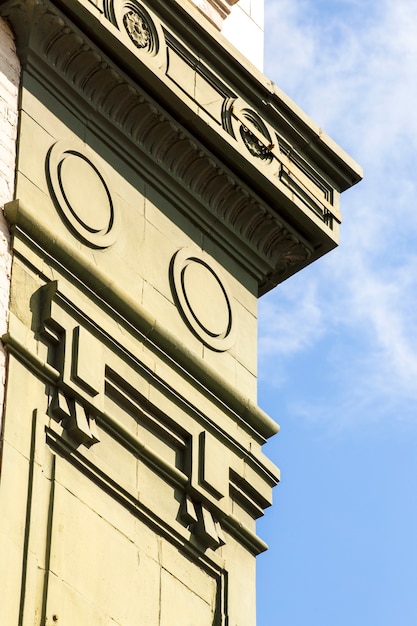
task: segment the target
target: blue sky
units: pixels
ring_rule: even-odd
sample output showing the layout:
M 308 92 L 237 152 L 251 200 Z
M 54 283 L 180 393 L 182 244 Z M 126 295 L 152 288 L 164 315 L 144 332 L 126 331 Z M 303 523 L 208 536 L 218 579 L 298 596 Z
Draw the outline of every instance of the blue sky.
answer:
M 417 618 L 417 189 L 417 3 L 410 0 L 266 0 L 265 73 L 282 89 L 364 168 L 365 180 L 342 196 L 343 221 L 340 247 L 259 300 L 259 404 L 281 424 L 281 431 L 264 449 L 282 470 L 282 482 L 274 492 L 274 505 L 258 523 L 259 534 L 268 542 L 271 550 L 258 558 L 258 626 L 416 626 Z

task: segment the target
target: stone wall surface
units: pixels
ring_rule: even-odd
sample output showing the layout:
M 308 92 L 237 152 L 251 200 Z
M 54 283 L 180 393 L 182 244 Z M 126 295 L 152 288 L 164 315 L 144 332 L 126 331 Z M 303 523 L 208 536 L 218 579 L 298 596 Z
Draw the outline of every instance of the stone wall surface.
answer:
M 217 154 L 219 132 L 226 147 L 256 170 L 261 148 L 248 132 L 234 136 L 231 108 L 235 94 L 209 61 L 203 40 L 215 28 L 192 6 L 196 20 L 179 4 L 177 13 L 190 21 L 184 35 L 182 22 L 165 2 L 39 0 L 35 3 L 0 1 L 0 11 L 12 24 L 23 69 L 19 94 L 19 130 L 14 191 L 5 197 L 5 215 L 11 227 L 13 256 L 8 328 L 3 337 L 8 353 L 7 388 L 3 431 L 0 494 L 0 554 L 7 567 L 0 567 L 0 587 L 7 601 L 0 603 L 1 626 L 50 626 L 55 623 L 103 626 L 134 626 L 137 622 L 154 626 L 253 626 L 255 622 L 255 556 L 267 547 L 256 534 L 256 520 L 271 503 L 272 489 L 280 474 L 260 448 L 279 428 L 256 404 L 256 319 L 259 284 L 269 272 L 271 251 L 280 257 L 288 236 L 279 222 L 277 239 L 273 224 L 263 228 L 264 211 L 245 193 L 228 154 Z
M 4 20 L 0 17 L 0 210 L 0 336 L 4 334 L 7 327 L 11 257 L 9 247 L 9 229 L 3 213 L 4 204 L 13 199 L 17 124 L 17 106 L 20 64 L 16 54 L 13 35 L 10 29 Z M 5 353 L 2 344 L 0 350 L 0 416 L 2 412 L 5 378 Z

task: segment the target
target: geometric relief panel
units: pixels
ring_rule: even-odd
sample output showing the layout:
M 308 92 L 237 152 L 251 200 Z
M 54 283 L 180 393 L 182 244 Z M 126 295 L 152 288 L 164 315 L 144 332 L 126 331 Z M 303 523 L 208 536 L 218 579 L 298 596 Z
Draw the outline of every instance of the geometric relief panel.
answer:
M 59 368 L 61 377 L 50 394 L 49 415 L 61 425 L 66 435 L 65 444 L 73 448 L 83 446 L 90 448 L 97 443 L 96 458 L 103 460 L 113 476 L 122 472 L 126 485 L 132 485 L 131 461 L 140 462 L 140 490 L 142 504 L 157 513 L 163 508 L 163 520 L 170 525 L 179 522 L 190 531 L 201 548 L 216 550 L 226 543 L 221 522 L 223 515 L 227 510 L 230 460 L 227 446 L 212 433 L 205 430 L 192 436 L 180 419 L 160 410 L 146 399 L 148 392 L 148 377 L 136 361 L 124 358 L 104 344 L 105 336 L 97 327 L 93 333 L 87 327 L 89 317 L 83 320 L 83 326 L 76 323 L 82 314 L 69 297 L 59 291 L 58 282 L 54 281 L 43 287 L 42 336 L 50 342 L 50 350 L 63 355 Z M 171 496 L 173 487 L 177 490 L 174 501 Z M 124 475 L 121 467 L 129 469 Z M 114 341 L 113 349 L 119 345 Z
M 197 483 L 199 474 L 205 479 L 204 485 L 217 500 L 228 494 L 228 465 L 221 446 L 216 444 L 215 438 L 206 433 L 201 434 L 201 455 L 194 455 L 191 463 L 191 436 L 167 416 L 144 406 L 140 396 L 126 380 L 122 381 L 111 368 L 106 367 L 106 391 L 105 412 L 120 423 L 125 422 L 128 415 L 134 418 L 137 441 L 140 446 L 140 455 L 143 460 L 154 461 L 152 473 L 147 479 L 144 465 L 140 471 L 142 500 L 152 508 L 155 502 L 163 500 L 168 517 L 173 521 L 172 512 L 169 512 L 170 494 L 160 491 L 161 485 L 154 474 L 155 470 L 158 474 L 165 467 L 163 474 L 164 484 L 174 479 L 180 490 L 175 497 L 180 499 L 180 504 L 175 507 L 177 511 L 176 519 L 193 534 L 202 548 L 215 550 L 224 545 L 225 541 L 221 525 L 212 512 L 210 505 L 202 501 L 198 494 L 199 488 Z M 193 497 L 187 493 L 190 482 L 194 485 Z M 149 494 L 147 483 L 150 479 L 153 494 Z M 180 485 L 176 479 L 179 470 L 181 472 Z M 162 506 L 157 504 L 155 510 L 159 510 Z M 133 424 L 127 427 L 132 430 Z

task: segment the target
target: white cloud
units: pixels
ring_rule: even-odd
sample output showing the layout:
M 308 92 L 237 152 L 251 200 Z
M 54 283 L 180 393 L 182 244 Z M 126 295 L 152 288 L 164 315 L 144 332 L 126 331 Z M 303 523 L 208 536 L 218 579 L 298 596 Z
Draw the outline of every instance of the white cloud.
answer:
M 273 370 L 267 364 L 279 360 L 283 371 L 288 363 L 316 358 L 322 368 L 328 368 L 333 394 L 315 394 L 316 412 L 310 403 L 304 408 L 298 399 L 294 401 L 300 414 L 329 416 L 344 415 L 347 420 L 359 416 L 374 419 L 392 412 L 413 417 L 417 398 L 417 254 L 416 250 L 417 222 L 415 161 L 417 153 L 417 82 L 414 77 L 417 64 L 417 5 L 404 0 L 339 1 L 337 18 L 322 6 L 301 0 L 267 0 L 266 11 L 269 34 L 267 73 L 365 167 L 365 181 L 342 197 L 342 244 L 339 250 L 270 294 L 260 308 L 260 336 L 261 372 Z
M 323 313 L 318 306 L 316 294 L 317 286 L 315 282 L 305 285 L 301 283 L 297 286 L 293 284 L 293 289 L 285 290 L 281 288 L 279 296 L 273 299 L 262 299 L 260 305 L 263 324 L 266 331 L 259 338 L 259 348 L 263 356 L 280 354 L 286 355 L 303 350 L 314 344 L 323 331 Z
M 417 94 L 417 83 L 414 78 L 417 59 L 417 39 L 415 35 L 417 23 L 417 5 L 406 0 L 370 0 L 359 3 L 355 1 L 345 2 L 345 11 L 338 10 L 337 16 L 332 16 L 325 8 L 305 0 L 270 0 L 266 6 L 268 43 L 266 72 L 320 124 L 328 131 L 348 141 L 348 149 L 359 148 L 367 153 L 367 146 L 372 147 L 372 158 L 388 151 L 392 142 L 402 135 L 409 138 L 411 129 L 414 141 L 417 135 L 417 120 L 413 110 Z

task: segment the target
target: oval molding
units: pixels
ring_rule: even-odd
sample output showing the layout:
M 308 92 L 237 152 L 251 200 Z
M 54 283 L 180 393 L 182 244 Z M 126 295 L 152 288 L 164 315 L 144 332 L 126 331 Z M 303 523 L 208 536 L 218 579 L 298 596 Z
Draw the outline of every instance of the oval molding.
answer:
M 226 131 L 237 140 L 242 147 L 254 158 L 258 160 L 258 165 L 267 166 L 273 163 L 276 158 L 272 150 L 277 147 L 278 142 L 276 134 L 271 125 L 266 122 L 257 112 L 250 108 L 244 101 L 239 98 L 229 98 L 225 103 L 223 110 L 223 126 Z
M 233 298 L 220 269 L 215 261 L 208 254 L 183 248 L 174 255 L 171 265 L 171 273 L 173 294 L 187 324 L 193 332 L 207 347 L 220 352 L 226 351 L 235 343 L 236 331 L 236 321 L 233 309 Z
M 51 194 L 60 213 L 64 220 L 74 233 L 87 245 L 98 248 L 105 248 L 115 243 L 119 230 L 119 215 L 114 198 L 110 190 L 110 184 L 94 154 L 84 146 L 80 147 L 74 143 L 63 141 L 59 141 L 52 146 L 47 159 L 47 171 Z

